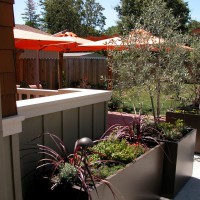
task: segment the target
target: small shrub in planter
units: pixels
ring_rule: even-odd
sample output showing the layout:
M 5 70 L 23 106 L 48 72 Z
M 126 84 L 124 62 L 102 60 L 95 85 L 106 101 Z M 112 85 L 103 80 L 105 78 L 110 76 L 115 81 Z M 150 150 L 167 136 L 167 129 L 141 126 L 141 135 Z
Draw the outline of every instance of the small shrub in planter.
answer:
M 197 153 L 200 153 L 200 122 L 199 124 L 200 118 L 199 109 L 196 109 L 192 106 L 191 105 L 189 110 L 189 108 L 186 110 L 182 108 L 177 110 L 171 111 L 166 112 L 166 121 L 173 123 L 177 120 L 180 119 L 181 119 L 185 122 L 184 123 L 193 128 L 197 129 L 196 140 L 195 146 L 195 150 L 193 150 Z
M 88 199 L 96 200 L 97 199 L 114 199 L 120 194 L 112 186 L 116 184 L 112 182 L 118 176 L 118 172 L 124 173 L 128 165 L 128 170 L 132 169 L 131 166 L 136 164 L 134 163 L 141 155 L 146 155 L 147 150 L 149 150 L 145 144 L 139 143 L 138 138 L 135 137 L 130 127 L 120 127 L 116 126 L 115 128 L 105 133 L 99 141 L 92 141 L 88 138 L 84 138 L 77 140 L 73 154 L 68 155 L 65 147 L 62 141 L 56 136 L 52 134 L 47 134 L 52 140 L 56 144 L 57 151 L 47 146 L 36 144 L 40 154 L 44 155 L 43 159 L 39 160 L 37 169 L 38 173 L 45 177 L 45 188 L 42 193 L 46 190 L 47 196 L 51 199 L 57 196 L 67 195 L 69 197 L 74 198 L 74 190 L 78 193 L 76 198 L 81 200 Z M 162 167 L 162 158 L 163 154 L 158 146 L 156 156 L 159 161 L 156 160 L 153 167 L 147 170 L 147 174 L 151 176 L 157 173 L 159 178 L 162 171 L 154 167 L 158 161 Z M 160 178 L 158 179 L 159 183 L 153 184 L 152 183 L 147 188 L 148 193 L 151 188 L 154 192 L 158 194 L 158 190 L 160 183 Z M 142 176 L 137 178 L 142 181 L 142 189 L 146 189 L 144 186 L 147 181 L 143 180 L 143 174 L 140 175 Z M 106 191 L 102 193 L 102 184 L 106 186 Z M 132 189 L 132 184 L 128 183 L 131 192 L 135 190 Z M 129 182 L 136 179 L 129 176 Z M 108 192 L 110 196 L 103 197 L 100 195 L 104 194 L 107 195 Z M 126 186 L 126 178 L 122 183 Z M 107 178 L 114 176 L 112 180 Z M 133 173 L 137 174 L 137 170 Z M 136 185 L 139 185 L 138 180 Z M 137 190 L 141 194 L 140 190 L 136 189 Z M 39 199 L 39 198 L 41 194 L 36 198 Z M 137 164 L 140 164 L 139 160 Z M 151 173 L 153 169 L 154 173 Z M 120 191 L 121 187 L 118 188 Z M 154 185 L 153 190 L 152 185 Z
M 106 165 L 102 162 L 95 170 L 94 173 L 101 175 L 102 174 L 99 170 L 107 171 L 108 167 L 112 172 L 114 174 L 109 176 L 105 179 L 110 182 L 114 191 L 118 195 L 117 197 L 129 200 L 133 199 L 137 200 L 142 199 L 159 199 L 160 190 L 162 175 L 163 153 L 162 148 L 164 147 L 154 142 L 142 143 L 140 136 L 135 134 L 135 128 L 130 126 L 124 126 L 114 125 L 107 130 L 102 136 L 100 140 L 95 142 L 95 145 L 90 149 L 97 154 L 93 154 L 91 159 L 96 160 L 98 165 L 98 160 L 106 161 Z M 111 192 L 106 188 L 104 186 L 103 182 L 100 182 L 97 187 L 100 195 L 99 198 L 93 191 L 91 194 L 94 199 L 107 200 L 107 199 L 111 200 L 115 199 Z M 120 168 L 120 170 L 116 172 L 116 168 Z M 112 163 L 113 159 L 116 162 Z M 106 178 L 104 176 L 100 178 Z
M 145 126 L 143 126 L 143 131 L 142 129 L 143 135 L 144 136 L 150 136 L 156 139 L 156 140 L 173 141 L 177 141 L 179 140 L 189 133 L 191 129 L 190 129 L 186 126 L 184 124 L 183 120 L 178 119 L 174 124 L 173 124 L 169 122 L 151 123 L 150 123 Z
M 147 124 L 142 127 L 143 137 L 146 138 L 160 141 L 164 141 L 165 145 L 165 152 L 163 168 L 162 194 L 162 196 L 169 198 L 174 198 L 178 191 L 182 188 L 192 175 L 193 165 L 194 150 L 196 134 L 196 130 L 194 129 L 187 128 L 184 124 L 182 120 L 178 120 L 173 124 L 168 122 L 154 123 Z
M 93 164 L 94 162 L 94 166 L 92 169 L 93 173 L 99 177 L 102 178 L 106 178 L 112 175 L 117 173 L 117 171 L 124 168 L 128 163 L 132 162 L 141 155 L 145 153 L 147 151 L 147 147 L 142 144 L 138 143 L 132 144 L 128 143 L 125 139 L 120 140 L 116 138 L 110 137 L 105 140 L 103 140 L 99 142 L 90 149 L 93 154 L 89 155 L 89 160 L 91 160 Z M 99 161 L 103 161 L 104 162 L 99 162 Z

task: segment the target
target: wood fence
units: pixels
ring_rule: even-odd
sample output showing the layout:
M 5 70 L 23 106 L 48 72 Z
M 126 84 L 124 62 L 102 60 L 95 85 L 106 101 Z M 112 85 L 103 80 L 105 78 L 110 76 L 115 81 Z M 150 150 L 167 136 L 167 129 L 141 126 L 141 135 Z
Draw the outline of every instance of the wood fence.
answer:
M 76 82 L 81 80 L 82 79 L 87 79 L 89 83 L 95 84 L 103 84 L 103 80 L 101 79 L 102 75 L 103 77 L 107 77 L 108 75 L 108 70 L 107 63 L 106 59 L 90 59 L 70 58 L 66 58 L 68 59 L 64 59 L 63 63 L 64 79 L 65 79 L 68 86 L 70 86 L 72 82 Z M 39 81 L 47 83 L 49 89 L 57 89 L 58 87 L 58 59 L 54 59 L 50 58 L 52 59 L 40 59 L 39 64 Z M 34 75 L 35 73 L 36 59 L 34 58 L 22 58 L 24 59 L 19 59 L 16 63 L 16 76 L 17 84 L 21 84 L 19 82 L 26 81 L 30 84 L 35 84 L 35 79 Z

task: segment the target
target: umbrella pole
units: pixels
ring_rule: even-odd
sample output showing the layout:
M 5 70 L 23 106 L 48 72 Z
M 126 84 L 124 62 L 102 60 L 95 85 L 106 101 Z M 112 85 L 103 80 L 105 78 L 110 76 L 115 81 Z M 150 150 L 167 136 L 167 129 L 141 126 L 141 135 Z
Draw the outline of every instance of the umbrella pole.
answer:
M 108 88 L 106 89 L 111 90 L 113 89 L 113 79 L 112 64 L 112 58 L 109 54 L 108 57 L 108 61 L 109 59 L 108 64 Z
M 63 52 L 59 52 L 59 56 L 58 69 L 58 87 L 59 89 L 62 88 L 62 79 L 63 65 Z
M 36 83 L 36 85 L 39 90 L 39 50 L 37 50 L 36 53 L 36 63 L 35 72 L 35 76 L 36 78 L 35 77 Z

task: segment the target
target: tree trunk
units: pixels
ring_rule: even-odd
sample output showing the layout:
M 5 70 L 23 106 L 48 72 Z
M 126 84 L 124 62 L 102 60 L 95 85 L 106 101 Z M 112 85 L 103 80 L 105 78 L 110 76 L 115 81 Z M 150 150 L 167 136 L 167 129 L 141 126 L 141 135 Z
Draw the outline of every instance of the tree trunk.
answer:
M 160 80 L 159 78 L 157 81 L 157 120 L 159 120 L 160 114 L 160 97 L 161 93 L 160 95 L 161 91 L 161 87 Z
M 155 107 L 152 93 L 151 92 L 150 85 L 148 89 L 149 89 L 150 100 L 151 100 L 152 111 L 154 119 L 155 122 L 156 120 Z

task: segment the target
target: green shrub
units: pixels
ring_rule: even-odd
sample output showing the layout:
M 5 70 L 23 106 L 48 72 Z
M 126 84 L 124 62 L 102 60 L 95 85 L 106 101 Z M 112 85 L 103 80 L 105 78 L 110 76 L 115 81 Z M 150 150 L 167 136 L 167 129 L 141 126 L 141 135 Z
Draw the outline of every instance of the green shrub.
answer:
M 145 147 L 143 147 L 140 143 L 131 145 L 124 139 L 120 140 L 116 139 L 110 139 L 108 140 L 102 141 L 97 144 L 93 147 L 92 146 L 91 150 L 98 153 L 93 155 L 92 154 L 91 158 L 93 161 L 102 160 L 113 160 L 121 162 L 126 164 L 132 161 L 138 157 L 145 152 Z
M 188 133 L 190 129 L 184 124 L 183 120 L 178 119 L 175 123 L 176 124 L 169 123 L 171 122 L 167 122 L 153 123 L 147 124 L 144 126 L 143 127 L 143 134 L 145 135 L 149 135 L 156 139 L 160 139 L 169 140 L 175 141 L 181 139 L 184 135 Z
M 111 99 L 108 103 L 109 110 L 113 110 L 112 111 L 120 109 L 122 105 L 122 98 L 118 93 L 114 92 L 112 95 Z
M 186 134 L 188 129 L 187 128 L 184 124 L 183 120 L 178 119 L 175 123 L 176 124 L 173 124 L 169 122 L 162 122 L 157 125 L 158 129 L 159 130 L 161 134 L 164 139 L 173 140 L 177 140 L 181 138 Z
M 77 175 L 77 171 L 75 167 L 72 165 L 66 162 L 65 163 L 61 165 L 59 170 L 59 174 L 61 178 L 66 180 L 68 182 L 72 181 L 73 180 L 74 180 Z
M 108 165 L 102 164 L 100 167 L 93 169 L 93 173 L 94 175 L 103 179 L 105 179 L 105 178 L 110 176 L 114 174 L 119 170 L 124 168 L 124 165 L 117 164 L 119 165 L 114 164 Z

